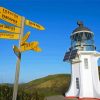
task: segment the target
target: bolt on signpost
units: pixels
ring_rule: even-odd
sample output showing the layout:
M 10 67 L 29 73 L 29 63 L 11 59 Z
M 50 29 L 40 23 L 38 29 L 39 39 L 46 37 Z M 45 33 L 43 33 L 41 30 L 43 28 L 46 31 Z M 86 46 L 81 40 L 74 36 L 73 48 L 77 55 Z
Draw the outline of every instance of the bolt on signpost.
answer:
M 17 60 L 16 67 L 15 80 L 14 85 L 13 96 L 12 100 L 16 100 L 17 98 L 18 85 L 19 79 L 20 66 L 21 58 L 21 53 L 28 50 L 32 50 L 38 52 L 42 51 L 41 50 L 40 46 L 39 48 L 38 45 L 39 43 L 37 41 L 29 42 L 31 43 L 26 42 L 26 41 L 30 35 L 30 32 L 27 32 L 25 36 L 23 36 L 24 32 L 24 27 L 25 25 L 29 26 L 33 28 L 35 28 L 39 30 L 44 30 L 44 27 L 36 23 L 29 20 L 25 19 L 25 17 L 19 15 L 5 8 L 1 7 L 0 8 L 0 19 L 4 20 L 5 21 L 14 25 L 15 25 L 15 26 L 9 26 L 4 24 L 0 24 L 0 30 L 8 31 L 6 32 L 0 32 L 0 38 L 5 39 L 15 40 L 19 40 L 19 47 L 15 46 L 14 44 L 13 49 L 13 50 L 17 57 L 18 57 Z M 14 27 L 16 26 L 17 26 L 18 27 Z M 9 32 L 11 33 L 6 33 Z

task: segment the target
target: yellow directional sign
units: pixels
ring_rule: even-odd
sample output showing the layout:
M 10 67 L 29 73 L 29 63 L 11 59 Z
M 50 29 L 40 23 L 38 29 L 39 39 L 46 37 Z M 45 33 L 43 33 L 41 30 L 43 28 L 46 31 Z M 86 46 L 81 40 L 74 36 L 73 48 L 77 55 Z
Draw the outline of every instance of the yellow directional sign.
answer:
M 8 39 L 17 40 L 19 39 L 19 34 L 14 34 L 4 33 L 0 33 L 0 38 L 4 39 Z
M 16 33 L 20 33 L 20 28 L 12 26 L 9 26 L 5 24 L 0 24 L 0 30 L 4 30 L 10 32 Z
M 37 52 L 41 52 L 42 51 L 41 48 L 38 47 L 38 45 L 33 48 L 30 49 Z M 23 45 L 29 44 L 28 43 L 28 42 L 24 42 Z
M 17 46 L 14 45 L 13 48 L 14 52 L 15 52 L 19 53 L 20 51 Z
M 21 41 L 21 45 L 23 45 L 30 35 L 30 32 L 27 32 L 24 37 L 23 37 Z
M 31 49 L 37 52 L 41 52 L 42 51 L 41 48 L 40 48 L 37 46 Z
M 35 28 L 39 30 L 44 30 L 46 29 L 42 26 L 36 23 L 29 20 L 27 20 L 26 19 L 25 24 L 33 28 Z
M 38 46 L 38 42 L 37 41 L 33 41 L 35 42 L 27 43 L 21 46 L 20 51 L 23 52 L 27 50 L 30 50 L 35 47 Z
M 17 14 L 5 8 L 1 7 L 0 8 L 0 19 L 4 20 L 10 23 L 20 27 L 21 25 L 21 16 L 20 16 Z
M 16 56 L 19 57 L 21 56 L 21 53 L 18 47 L 14 45 L 13 48 L 13 50 Z

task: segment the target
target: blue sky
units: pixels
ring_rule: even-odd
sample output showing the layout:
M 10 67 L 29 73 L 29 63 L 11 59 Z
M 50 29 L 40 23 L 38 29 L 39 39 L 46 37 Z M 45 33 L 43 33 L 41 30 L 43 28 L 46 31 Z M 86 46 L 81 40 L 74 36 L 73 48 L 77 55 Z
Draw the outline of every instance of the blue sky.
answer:
M 24 34 L 29 31 L 31 31 L 31 34 L 28 40 L 28 42 L 34 41 L 38 41 L 39 42 L 39 46 L 42 48 L 42 52 L 38 53 L 33 51 L 27 51 L 23 53 L 22 54 L 21 64 L 20 75 L 20 83 L 24 82 L 28 82 L 32 80 L 37 78 L 42 77 L 53 74 L 64 73 L 70 73 L 70 68 L 71 70 L 70 64 L 63 62 L 63 58 L 66 51 L 70 46 L 70 36 L 71 32 L 77 27 L 76 21 L 79 20 L 83 21 L 85 25 L 93 31 L 95 35 L 95 37 L 94 37 L 97 50 L 100 50 L 100 36 L 100 9 L 100 1 L 98 0 L 0 0 L 0 6 L 2 6 L 24 17 L 40 24 L 44 26 L 46 30 L 42 31 L 37 30 L 27 26 L 25 26 Z M 13 52 L 12 48 L 13 44 L 18 46 L 18 41 L 14 40 L 10 40 L 0 39 L 0 82 L 7 82 L 12 83 L 14 82 L 15 72 L 16 62 L 17 58 Z M 1 23 L 5 23 L 4 21 L 0 21 Z

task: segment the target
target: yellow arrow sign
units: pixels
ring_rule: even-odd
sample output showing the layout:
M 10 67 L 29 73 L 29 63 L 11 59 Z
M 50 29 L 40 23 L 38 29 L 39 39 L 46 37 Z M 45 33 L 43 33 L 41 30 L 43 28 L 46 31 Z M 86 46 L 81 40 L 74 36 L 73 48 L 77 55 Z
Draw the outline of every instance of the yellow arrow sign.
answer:
M 20 57 L 21 55 L 20 51 L 18 47 L 14 45 L 13 48 L 13 50 L 17 57 Z
M 37 52 L 41 52 L 42 51 L 41 48 L 38 47 L 38 45 L 33 48 L 30 49 Z M 24 42 L 23 45 L 29 44 L 28 43 L 28 42 Z
M 37 52 L 41 52 L 42 51 L 41 48 L 40 48 L 36 46 L 37 47 L 35 47 L 31 49 Z
M 10 32 L 16 33 L 20 33 L 20 28 L 12 26 L 9 26 L 4 24 L 0 24 L 0 30 L 4 30 Z
M 13 48 L 14 52 L 15 52 L 19 53 L 20 51 L 18 47 L 14 45 Z
M 27 32 L 24 37 L 23 37 L 21 41 L 21 44 L 22 46 L 29 37 L 30 35 L 30 32 Z
M 19 34 L 14 34 L 4 33 L 0 33 L 0 38 L 4 39 L 8 39 L 17 40 L 19 39 Z
M 17 14 L 5 8 L 1 7 L 0 8 L 0 19 L 4 20 L 10 23 L 20 27 L 21 25 L 21 16 L 20 16 Z
M 38 46 L 38 42 L 37 41 L 33 41 L 35 42 L 27 43 L 21 46 L 20 51 L 23 52 L 27 50 L 30 50 L 35 47 Z
M 33 28 L 35 28 L 39 30 L 44 30 L 46 29 L 42 26 L 36 23 L 29 20 L 25 20 L 25 24 Z

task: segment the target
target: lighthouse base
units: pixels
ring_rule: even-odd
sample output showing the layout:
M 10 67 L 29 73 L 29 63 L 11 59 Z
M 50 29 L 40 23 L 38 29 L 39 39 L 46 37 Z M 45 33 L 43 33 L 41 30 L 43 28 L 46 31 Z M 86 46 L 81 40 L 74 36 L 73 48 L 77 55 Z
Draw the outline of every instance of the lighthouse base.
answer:
M 100 98 L 81 98 L 73 96 L 67 96 L 69 97 L 64 97 L 69 100 L 73 99 L 78 100 L 100 100 Z
M 100 100 L 99 98 L 80 98 L 77 100 Z
M 78 52 L 80 59 L 79 57 L 80 62 L 74 63 L 72 63 L 72 68 L 71 66 L 72 70 L 71 81 L 69 89 L 65 94 L 65 97 L 70 98 L 70 97 L 73 98 L 78 98 L 80 100 L 100 100 L 100 82 L 99 77 L 98 66 L 97 68 L 98 64 L 98 62 L 97 64 L 99 57 L 100 59 L 100 53 L 99 53 L 95 51 L 80 51 Z

